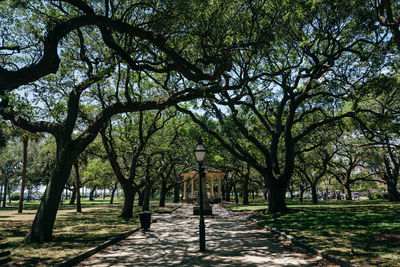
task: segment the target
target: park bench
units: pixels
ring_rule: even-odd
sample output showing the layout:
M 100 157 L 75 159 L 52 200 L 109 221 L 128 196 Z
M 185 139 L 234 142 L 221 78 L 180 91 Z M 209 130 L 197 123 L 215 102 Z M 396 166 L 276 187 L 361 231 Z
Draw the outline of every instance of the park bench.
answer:
M 9 244 L 3 244 L 5 243 L 1 244 L 0 245 L 0 265 L 5 264 L 11 261 L 11 253 L 9 249 Z

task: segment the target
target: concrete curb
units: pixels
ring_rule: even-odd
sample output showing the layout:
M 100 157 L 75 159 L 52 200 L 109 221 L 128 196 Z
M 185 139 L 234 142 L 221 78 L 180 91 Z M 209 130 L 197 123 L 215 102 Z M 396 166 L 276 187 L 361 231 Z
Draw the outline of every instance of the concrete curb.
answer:
M 307 244 L 296 239 L 292 236 L 279 231 L 274 228 L 270 227 L 259 222 L 255 219 L 250 217 L 249 215 L 249 220 L 253 221 L 259 225 L 265 228 L 274 234 L 282 237 L 289 241 L 294 245 L 302 248 L 311 253 L 315 255 L 318 255 L 325 259 L 340 265 L 342 267 L 359 267 L 356 265 L 352 264 L 348 261 L 332 255 L 317 249 Z
M 129 231 L 118 235 L 115 237 L 103 243 L 96 247 L 90 249 L 81 253 L 66 259 L 59 263 L 57 263 L 52 266 L 57 267 L 66 267 L 73 266 L 77 264 L 96 253 L 105 248 L 118 242 L 122 240 L 141 229 L 140 227 L 137 228 Z

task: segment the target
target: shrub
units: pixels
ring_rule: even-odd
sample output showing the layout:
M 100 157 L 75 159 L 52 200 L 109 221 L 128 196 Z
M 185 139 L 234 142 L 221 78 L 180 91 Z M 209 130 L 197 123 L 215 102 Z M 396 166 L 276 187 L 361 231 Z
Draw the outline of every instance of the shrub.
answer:
M 11 196 L 11 200 L 19 200 L 20 198 L 20 194 L 12 194 Z

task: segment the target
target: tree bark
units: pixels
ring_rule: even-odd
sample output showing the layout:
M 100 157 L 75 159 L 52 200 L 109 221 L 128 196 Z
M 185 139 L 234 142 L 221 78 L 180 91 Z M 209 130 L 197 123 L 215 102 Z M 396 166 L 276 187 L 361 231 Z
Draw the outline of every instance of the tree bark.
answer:
M 94 186 L 91 190 L 89 194 L 89 201 L 94 201 L 94 196 L 96 189 L 97 186 Z
M 74 162 L 75 176 L 76 180 L 75 181 L 75 188 L 77 204 L 76 206 L 77 210 L 77 212 L 82 212 L 81 206 L 80 189 L 80 179 L 79 166 L 77 161 Z
M 3 185 L 0 185 L 0 205 L 1 207 L 3 192 Z
M 73 162 L 74 160 L 70 154 L 70 150 L 65 147 L 61 149 L 58 146 L 56 164 L 47 186 L 45 193 L 30 229 L 24 240 L 28 242 L 48 242 L 52 240 L 52 234 L 57 212 L 63 190 L 71 171 Z
M 234 191 L 235 201 L 236 204 L 239 204 L 238 191 L 237 193 L 236 183 L 234 183 L 233 187 Z
M 244 175 L 243 188 L 243 205 L 249 205 L 249 198 L 248 200 L 249 195 L 249 191 L 248 187 L 249 183 L 250 170 L 250 166 L 251 165 L 247 164 L 247 172 L 245 176 Z
M 165 207 L 166 192 L 165 191 L 161 191 L 160 194 L 159 207 Z
M 118 180 L 114 185 L 113 189 L 112 190 L 110 200 L 110 204 L 113 204 L 114 196 L 117 189 L 118 184 Z
M 231 188 L 227 186 L 225 194 L 227 194 L 225 196 L 225 200 L 228 202 L 230 202 Z
M 139 197 L 138 206 L 143 206 L 144 198 L 144 193 L 145 189 L 144 188 L 141 192 L 140 190 L 138 191 Z
M 8 201 L 11 206 L 12 201 L 11 198 L 11 189 L 9 184 L 8 187 L 8 191 L 7 189 L 8 195 Z
M 151 184 L 146 184 L 144 191 L 143 202 L 142 211 L 149 211 L 150 200 L 151 192 L 151 186 L 152 188 Z
M 289 210 L 288 209 L 285 203 L 286 186 L 280 183 L 276 182 L 272 182 L 268 184 L 268 213 L 286 212 Z
M 303 197 L 305 189 L 303 186 L 300 186 L 299 200 L 302 204 L 303 200 Z
M 72 194 L 70 200 L 69 205 L 73 205 L 75 204 L 76 196 L 76 187 L 75 185 L 72 191 Z
M 346 200 L 352 200 L 352 194 L 351 194 L 352 192 L 349 184 L 344 186 L 345 188 L 345 196 Z
M 28 140 L 29 140 L 27 136 L 24 136 L 22 140 L 23 142 L 23 167 L 22 174 L 21 191 L 20 196 L 18 209 L 18 213 L 22 213 L 23 209 L 24 195 L 25 186 L 26 178 L 27 158 L 27 156 Z
M 126 184 L 121 184 L 124 194 L 124 202 L 121 215 L 120 216 L 124 218 L 132 218 L 133 216 L 133 207 L 134 203 L 135 191 L 132 185 L 125 183 Z
M 179 197 L 180 190 L 179 185 L 177 182 L 174 186 L 174 198 L 173 203 L 179 203 L 180 199 L 180 195 Z
M 394 202 L 399 202 L 400 200 L 400 194 L 397 188 L 396 184 L 395 184 L 391 182 L 387 182 L 388 193 L 389 197 L 389 201 Z
M 6 174 L 4 181 L 4 185 L 3 200 L 2 207 L 5 207 L 6 205 L 7 190 L 8 188 L 8 181 L 9 179 L 7 175 Z
M 317 192 L 316 185 L 315 183 L 311 183 L 310 185 L 311 187 L 312 199 L 312 203 L 317 204 L 318 202 L 318 197 Z
M 165 207 L 165 202 L 167 191 L 167 186 L 166 181 L 162 181 L 161 186 L 160 196 L 159 207 Z

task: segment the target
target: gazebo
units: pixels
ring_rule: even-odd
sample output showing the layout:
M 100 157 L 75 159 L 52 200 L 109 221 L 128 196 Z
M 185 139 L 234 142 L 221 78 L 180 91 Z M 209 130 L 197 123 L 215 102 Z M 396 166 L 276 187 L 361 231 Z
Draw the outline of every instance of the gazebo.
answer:
M 221 181 L 221 177 L 226 175 L 226 173 L 209 167 L 205 167 L 206 178 L 206 182 L 210 184 L 210 191 L 209 193 L 212 200 L 213 198 L 213 202 L 220 202 L 222 199 Z M 194 170 L 180 174 L 184 177 L 184 187 L 183 198 L 184 202 L 191 202 L 195 199 L 194 181 L 199 178 L 198 171 L 199 170 Z M 189 180 L 191 180 L 191 192 L 190 197 L 188 197 L 187 186 Z M 218 184 L 216 197 L 215 195 L 214 186 L 214 182 L 216 178 L 217 180 L 217 184 Z M 202 189 L 206 191 L 206 188 Z

